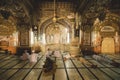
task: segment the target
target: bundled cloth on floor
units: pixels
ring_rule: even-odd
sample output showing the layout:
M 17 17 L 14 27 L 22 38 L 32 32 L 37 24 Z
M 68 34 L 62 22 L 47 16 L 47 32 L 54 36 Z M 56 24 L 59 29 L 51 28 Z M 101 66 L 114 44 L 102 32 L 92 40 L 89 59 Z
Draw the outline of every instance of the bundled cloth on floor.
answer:
M 90 64 L 85 58 L 81 57 L 76 60 L 78 60 L 82 63 L 88 65 L 86 66 L 90 66 L 92 68 L 97 68 L 97 65 L 93 64 Z
M 67 53 L 67 54 L 64 55 L 64 61 L 66 61 L 66 60 L 71 58 L 71 55 Z
M 120 67 L 120 63 L 117 62 L 110 58 L 106 55 L 93 55 L 93 58 L 98 61 L 107 63 L 108 64 L 112 65 L 116 67 Z

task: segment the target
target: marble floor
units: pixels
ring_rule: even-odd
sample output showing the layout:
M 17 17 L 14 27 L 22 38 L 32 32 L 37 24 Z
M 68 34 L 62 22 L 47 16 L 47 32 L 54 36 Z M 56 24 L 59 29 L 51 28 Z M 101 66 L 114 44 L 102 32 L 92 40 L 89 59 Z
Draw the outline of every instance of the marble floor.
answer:
M 76 58 L 72 57 L 66 60 L 64 60 L 66 53 L 62 53 L 61 56 L 61 57 L 55 59 L 57 66 L 56 72 L 52 74 L 46 75 L 47 74 L 43 72 L 42 68 L 44 64 L 45 58 L 45 56 L 41 55 L 39 57 L 38 61 L 34 65 L 30 66 L 29 61 L 22 61 L 18 58 L 20 57 L 15 55 L 10 55 L 0 54 L 0 80 L 120 80 L 120 67 L 115 67 L 109 64 L 103 62 L 99 62 L 92 58 L 93 57 L 87 56 L 85 58 L 87 61 L 87 63 L 96 65 L 99 67 L 95 68 L 92 68 L 92 67 L 88 65 L 83 63 Z M 120 62 L 120 55 L 107 55 L 111 58 L 118 62 Z

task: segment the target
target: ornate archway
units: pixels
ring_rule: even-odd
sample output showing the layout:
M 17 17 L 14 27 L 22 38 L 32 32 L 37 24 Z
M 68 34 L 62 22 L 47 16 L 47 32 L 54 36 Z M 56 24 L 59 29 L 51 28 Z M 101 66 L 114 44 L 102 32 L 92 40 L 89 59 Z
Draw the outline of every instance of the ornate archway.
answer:
M 57 50 L 55 49 L 60 50 L 64 50 L 66 46 L 67 47 L 69 46 L 67 46 L 69 43 L 71 38 L 71 34 L 72 30 L 70 24 L 69 26 L 69 22 L 68 24 L 64 19 L 58 20 L 55 24 L 52 20 L 52 19 L 53 18 L 49 19 L 42 23 L 42 24 L 39 29 L 40 37 L 41 35 L 41 41 L 44 43 L 45 47 L 45 51 L 48 47 L 54 49 L 52 50 Z
M 116 53 L 120 51 L 119 48 L 120 48 L 119 41 L 119 33 L 118 35 L 119 31 L 119 22 L 118 20 L 120 17 L 116 16 L 117 15 L 111 14 L 110 13 L 106 15 L 106 17 L 104 21 L 100 22 L 99 19 L 96 19 L 95 23 L 94 21 L 94 28 L 93 33 L 94 33 L 92 37 L 93 37 L 93 41 L 92 39 L 93 43 L 94 51 L 100 53 Z M 109 47 L 106 46 L 111 46 Z

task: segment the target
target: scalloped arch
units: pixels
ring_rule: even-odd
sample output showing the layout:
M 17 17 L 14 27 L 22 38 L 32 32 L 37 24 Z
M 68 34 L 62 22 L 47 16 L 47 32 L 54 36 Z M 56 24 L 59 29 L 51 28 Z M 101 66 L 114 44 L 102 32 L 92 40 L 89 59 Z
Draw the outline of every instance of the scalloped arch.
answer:
M 42 23 L 40 27 L 39 25 L 39 33 L 41 34 L 45 32 L 45 30 L 48 26 L 49 25 L 53 23 L 52 18 L 51 18 L 47 20 Z M 59 20 L 56 22 L 68 28 L 70 33 L 72 32 L 71 26 L 63 19 Z

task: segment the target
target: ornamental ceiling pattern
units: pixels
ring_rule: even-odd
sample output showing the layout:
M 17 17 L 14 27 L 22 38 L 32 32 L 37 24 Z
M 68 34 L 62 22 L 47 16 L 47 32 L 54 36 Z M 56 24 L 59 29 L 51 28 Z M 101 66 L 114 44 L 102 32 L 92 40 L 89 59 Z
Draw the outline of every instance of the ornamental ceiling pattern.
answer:
M 16 26 L 22 26 L 22 25 L 30 27 L 28 26 L 32 26 L 35 25 L 39 26 L 39 24 L 52 17 L 53 17 L 53 0 L 8 0 L 0 0 L 0 13 L 4 18 L 5 19 L 9 19 L 9 16 L 12 16 L 15 20 Z M 83 27 L 89 25 L 89 27 L 92 27 L 94 22 L 96 18 L 98 18 L 102 21 L 104 20 L 106 15 L 106 11 L 109 10 L 109 11 L 114 13 L 118 13 L 119 16 L 120 14 L 120 6 L 119 4 L 120 0 L 56 0 L 56 8 L 57 16 L 61 18 L 69 19 L 71 17 L 71 13 L 74 18 L 77 18 L 73 15 L 77 13 L 80 15 L 78 16 L 82 16 L 82 22 L 80 22 Z M 72 21 L 75 22 L 75 21 L 76 20 Z M 1 25 L 3 25 L 2 23 Z
M 1 35 L 5 36 L 12 35 L 13 32 L 16 31 L 16 26 L 14 22 L 15 22 L 12 17 L 8 17 L 10 18 L 7 20 L 3 19 L 3 18 L 0 14 L 0 35 Z

